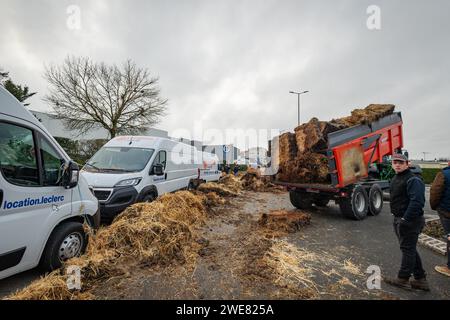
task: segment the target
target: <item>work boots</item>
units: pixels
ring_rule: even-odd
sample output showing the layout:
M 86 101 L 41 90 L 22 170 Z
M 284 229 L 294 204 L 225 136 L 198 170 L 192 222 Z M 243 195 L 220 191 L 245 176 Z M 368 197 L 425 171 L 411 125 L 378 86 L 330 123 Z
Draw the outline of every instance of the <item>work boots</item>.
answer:
M 390 285 L 398 287 L 403 289 L 410 290 L 412 289 L 411 283 L 410 283 L 409 279 L 397 278 L 393 278 L 383 277 L 384 282 Z
M 418 279 L 411 279 L 410 282 L 412 289 L 414 289 L 426 291 L 430 291 L 429 285 L 425 277 L 424 278 Z

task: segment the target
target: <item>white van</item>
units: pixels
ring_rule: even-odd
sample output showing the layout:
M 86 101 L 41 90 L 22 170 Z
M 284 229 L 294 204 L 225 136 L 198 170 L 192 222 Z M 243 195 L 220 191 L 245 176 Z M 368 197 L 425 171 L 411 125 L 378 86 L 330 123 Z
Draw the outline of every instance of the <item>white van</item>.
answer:
M 215 155 L 199 151 L 195 148 L 180 142 L 160 137 L 142 136 L 120 136 L 111 140 L 100 149 L 86 164 L 81 171 L 81 175 L 88 181 L 100 203 L 101 216 L 103 221 L 108 222 L 130 205 L 136 202 L 150 202 L 162 194 L 186 188 L 191 190 L 200 182 L 218 181 L 220 177 L 218 166 L 219 158 Z
M 61 261 L 81 254 L 86 247 L 88 240 L 82 225 L 86 218 L 91 225 L 97 227 L 99 223 L 98 203 L 85 180 L 79 178 L 78 166 L 73 163 L 61 147 L 33 115 L 29 112 L 8 92 L 0 85 L 0 233 L 0 279 L 35 267 L 40 264 L 46 271 L 61 267 Z

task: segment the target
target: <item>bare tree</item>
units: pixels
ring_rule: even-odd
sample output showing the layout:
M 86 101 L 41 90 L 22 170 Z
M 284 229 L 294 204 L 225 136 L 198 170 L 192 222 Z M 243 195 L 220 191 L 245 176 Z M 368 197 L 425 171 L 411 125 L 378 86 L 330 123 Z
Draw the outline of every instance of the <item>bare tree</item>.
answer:
M 0 83 L 3 83 L 4 80 L 8 78 L 9 73 L 2 70 L 4 69 L 0 68 Z
M 45 76 L 50 85 L 50 92 L 44 99 L 52 106 L 57 118 L 64 120 L 69 128 L 78 130 L 83 133 L 100 126 L 108 130 L 111 138 L 119 134 L 139 134 L 158 122 L 161 116 L 164 115 L 167 104 L 167 100 L 160 98 L 160 90 L 157 85 L 159 78 L 151 77 L 147 69 L 139 68 L 130 60 L 126 61 L 121 68 L 115 65 L 107 65 L 103 63 L 96 63 L 85 57 L 68 57 L 62 65 L 46 67 Z

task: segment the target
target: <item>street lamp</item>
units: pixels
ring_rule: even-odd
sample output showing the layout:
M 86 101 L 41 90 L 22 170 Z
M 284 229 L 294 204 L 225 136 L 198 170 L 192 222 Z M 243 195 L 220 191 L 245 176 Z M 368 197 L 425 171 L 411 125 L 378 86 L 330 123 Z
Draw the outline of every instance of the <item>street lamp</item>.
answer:
M 308 93 L 310 91 L 306 91 L 300 92 L 291 91 L 288 93 L 292 94 L 296 94 L 298 98 L 298 125 L 300 125 L 300 95 Z

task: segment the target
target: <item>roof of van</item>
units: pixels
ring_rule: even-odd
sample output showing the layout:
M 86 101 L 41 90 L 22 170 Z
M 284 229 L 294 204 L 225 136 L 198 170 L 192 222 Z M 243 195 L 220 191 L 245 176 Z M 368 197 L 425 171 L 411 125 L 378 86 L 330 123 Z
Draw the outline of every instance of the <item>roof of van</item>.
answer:
M 45 133 L 49 139 L 53 141 L 55 145 L 66 158 L 70 158 L 62 147 L 61 147 L 44 126 L 31 112 L 26 109 L 24 105 L 17 100 L 11 93 L 4 88 L 5 87 L 0 86 L 0 113 L 12 117 L 28 122 L 36 127 L 40 128 L 41 132 Z
M 161 137 L 151 136 L 119 136 L 110 140 L 105 146 L 108 147 L 132 147 L 141 148 L 164 149 L 170 150 L 177 146 L 182 146 L 184 151 L 188 149 L 188 148 L 192 148 L 196 151 L 202 154 L 202 156 L 211 159 L 218 160 L 217 155 L 199 150 L 195 147 L 179 141 Z
M 194 146 L 191 146 L 179 141 L 173 140 L 167 138 L 151 136 L 119 136 L 110 140 L 105 146 L 112 147 L 125 147 L 125 146 L 141 148 L 166 148 L 170 149 L 178 145 L 181 145 L 186 148 L 193 148 L 197 150 Z
M 37 120 L 35 116 L 24 107 L 11 93 L 7 91 L 4 87 L 0 86 L 0 113 L 2 113 L 9 116 L 18 118 L 29 122 L 45 130 L 42 124 Z

